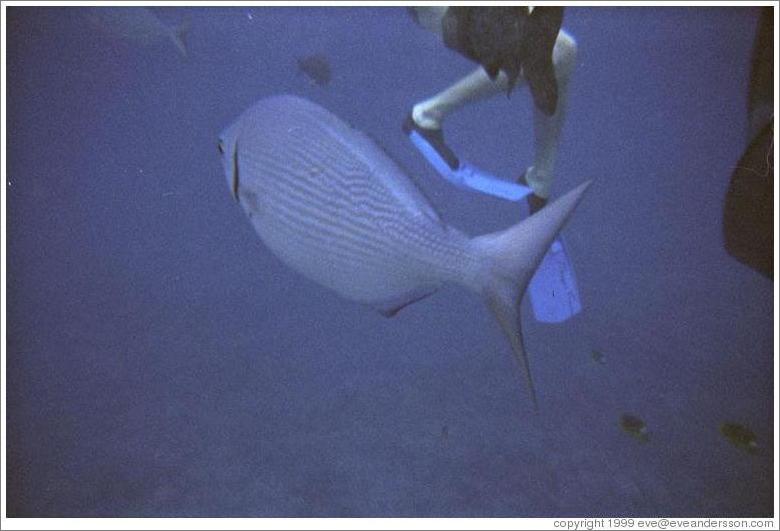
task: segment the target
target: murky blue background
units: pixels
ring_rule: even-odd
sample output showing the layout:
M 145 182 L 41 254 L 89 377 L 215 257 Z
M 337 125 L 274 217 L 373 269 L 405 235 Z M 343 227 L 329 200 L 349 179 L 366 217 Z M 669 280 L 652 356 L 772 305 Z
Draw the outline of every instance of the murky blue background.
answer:
M 217 134 L 256 99 L 288 91 L 315 100 L 376 138 L 419 182 L 448 222 L 474 235 L 503 228 L 521 219 L 521 207 L 456 189 L 438 179 L 400 131 L 410 107 L 475 68 L 413 23 L 404 9 L 152 9 L 169 26 L 190 18 L 187 60 L 166 40 L 145 47 L 101 32 L 87 21 L 83 8 L 9 8 L 7 22 L 8 312 L 7 376 L 8 516 L 769 516 L 772 512 L 772 282 L 726 255 L 721 238 L 722 205 L 730 174 L 745 145 L 749 62 L 758 14 L 757 8 L 567 8 L 564 23 L 580 45 L 553 193 L 557 196 L 589 178 L 596 182 L 565 230 L 586 310 L 566 324 L 536 324 L 525 304 L 524 330 L 542 411 L 536 416 L 508 344 L 479 297 L 450 286 L 389 320 L 299 277 L 266 251 L 228 192 L 216 148 Z M 517 176 L 532 160 L 531 98 L 524 90 L 461 110 L 444 125 L 448 139 L 461 155 L 508 179 Z M 328 56 L 334 73 L 330 86 L 318 87 L 297 70 L 296 58 L 317 52 Z M 731 445 L 718 431 L 721 421 L 744 423 L 755 432 L 761 450 L 753 456 Z M 644 445 L 620 430 L 618 418 L 628 411 L 646 420 L 651 440 Z M 594 348 L 607 356 L 602 366 L 590 357 Z

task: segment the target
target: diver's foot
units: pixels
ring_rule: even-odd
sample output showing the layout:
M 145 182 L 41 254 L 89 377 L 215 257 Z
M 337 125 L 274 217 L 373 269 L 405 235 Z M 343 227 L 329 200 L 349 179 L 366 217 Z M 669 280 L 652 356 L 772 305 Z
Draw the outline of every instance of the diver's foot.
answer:
M 410 112 L 404 122 L 402 128 L 405 134 L 409 135 L 413 132 L 417 133 L 426 142 L 430 145 L 452 170 L 457 169 L 460 164 L 458 158 L 450 148 L 444 143 L 443 133 L 441 128 L 432 129 L 423 127 L 417 124 Z
M 548 201 L 544 198 L 542 198 L 534 194 L 527 195 L 527 203 L 528 201 L 530 215 L 534 214 L 540 210 L 545 207 Z
M 539 196 L 534 193 L 532 193 L 527 196 L 527 201 L 530 215 L 534 214 L 543 208 L 547 204 L 548 200 Z M 517 180 L 518 183 L 528 187 L 529 185 L 526 179 L 526 172 L 523 172 Z

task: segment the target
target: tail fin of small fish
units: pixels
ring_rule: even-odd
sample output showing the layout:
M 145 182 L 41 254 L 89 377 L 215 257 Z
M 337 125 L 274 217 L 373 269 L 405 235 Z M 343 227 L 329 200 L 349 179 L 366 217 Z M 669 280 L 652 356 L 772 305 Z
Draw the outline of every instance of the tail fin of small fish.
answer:
M 190 27 L 190 19 L 186 17 L 181 24 L 175 27 L 171 28 L 170 37 L 174 44 L 182 55 L 184 58 L 188 57 L 186 42 L 187 35 Z
M 486 257 L 487 270 L 482 291 L 488 305 L 509 340 L 516 358 L 523 368 L 534 406 L 538 410 L 538 405 L 527 355 L 523 343 L 520 318 L 520 303 L 532 276 L 538 267 L 551 244 L 582 198 L 592 181 L 587 181 L 527 219 L 503 231 L 477 237 L 472 240 L 472 244 L 479 253 Z

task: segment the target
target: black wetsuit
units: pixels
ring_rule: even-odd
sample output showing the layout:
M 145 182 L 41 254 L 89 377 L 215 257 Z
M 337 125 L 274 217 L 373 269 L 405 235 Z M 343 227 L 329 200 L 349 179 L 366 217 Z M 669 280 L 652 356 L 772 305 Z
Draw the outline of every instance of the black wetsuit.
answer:
M 528 82 L 536 107 L 549 116 L 554 114 L 557 105 L 558 91 L 552 57 L 552 52 L 563 18 L 563 7 L 535 7 L 532 12 L 522 6 L 474 7 L 453 6 L 448 9 L 442 21 L 442 32 L 445 45 L 482 65 L 488 75 L 494 80 L 501 70 L 508 76 L 510 93 L 521 72 Z

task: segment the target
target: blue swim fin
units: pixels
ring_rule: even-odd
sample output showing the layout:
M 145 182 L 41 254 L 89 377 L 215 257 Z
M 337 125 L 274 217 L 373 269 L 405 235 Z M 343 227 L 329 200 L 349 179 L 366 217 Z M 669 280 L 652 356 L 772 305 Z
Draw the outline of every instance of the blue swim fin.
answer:
M 519 201 L 528 196 L 532 191 L 528 186 L 503 180 L 487 173 L 467 162 L 460 162 L 451 150 L 444 142 L 440 130 L 427 130 L 416 125 L 410 115 L 404 125 L 404 130 L 413 144 L 441 177 L 459 188 L 463 188 L 511 201 Z M 537 321 L 548 323 L 559 323 L 567 320 L 580 312 L 582 307 L 574 271 L 560 234 L 554 241 L 530 282 L 528 291 L 534 315 Z
M 484 172 L 478 168 L 467 162 L 462 162 L 456 173 L 457 178 L 462 181 L 464 186 L 478 192 L 511 201 L 519 201 L 532 193 L 530 187 L 500 179 Z
M 565 321 L 582 311 L 582 307 L 574 270 L 568 257 L 562 236 L 560 234 L 554 241 L 544 257 L 542 262 L 529 283 L 528 291 L 532 308 L 537 321 L 547 323 L 559 323 Z
M 462 187 L 462 182 L 453 174 L 453 170 L 445 159 L 437 149 L 421 134 L 416 130 L 412 130 L 407 134 L 413 144 L 423 156 L 433 167 L 439 175 L 458 187 Z
M 424 157 L 443 178 L 459 188 L 465 188 L 496 197 L 512 201 L 519 201 L 531 193 L 531 189 L 522 185 L 497 178 L 466 162 L 460 162 L 454 154 L 444 142 L 440 130 L 427 130 L 416 125 L 410 116 L 404 125 L 404 129 L 413 144 Z

